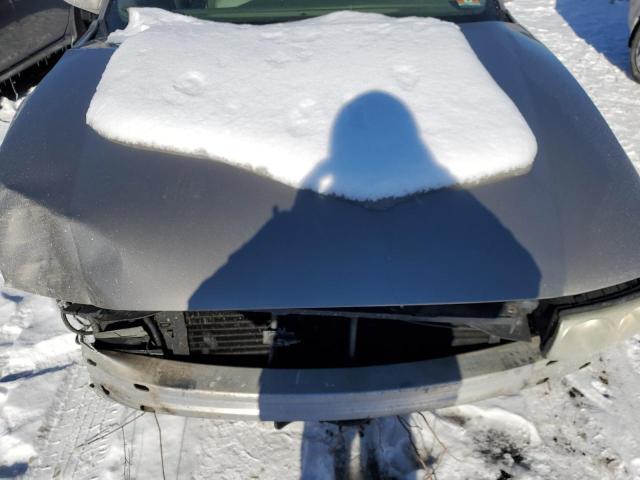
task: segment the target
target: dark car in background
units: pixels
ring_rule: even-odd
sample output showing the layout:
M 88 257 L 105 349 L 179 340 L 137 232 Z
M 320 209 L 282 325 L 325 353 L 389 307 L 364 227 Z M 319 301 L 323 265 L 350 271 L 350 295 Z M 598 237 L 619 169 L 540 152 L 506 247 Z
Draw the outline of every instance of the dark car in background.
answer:
M 4 93 L 11 92 L 12 88 L 9 80 L 15 80 L 23 71 L 44 60 L 48 62 L 51 57 L 71 46 L 76 39 L 86 31 L 87 23 L 91 17 L 91 13 L 76 8 L 61 0 L 0 0 L 0 87 Z
M 629 43 L 631 49 L 630 53 L 632 70 L 633 77 L 640 82 L 640 0 L 630 0 L 629 21 L 629 25 L 631 33 Z

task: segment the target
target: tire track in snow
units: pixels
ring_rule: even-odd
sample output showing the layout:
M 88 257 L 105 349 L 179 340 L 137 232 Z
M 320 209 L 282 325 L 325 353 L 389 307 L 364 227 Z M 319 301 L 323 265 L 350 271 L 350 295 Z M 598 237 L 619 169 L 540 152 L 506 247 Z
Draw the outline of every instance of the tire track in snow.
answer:
M 80 480 L 105 478 L 102 464 L 110 453 L 113 439 L 106 437 L 81 447 L 93 436 L 97 436 L 102 432 L 112 429 L 122 421 L 128 409 L 99 397 L 88 387 L 89 377 L 83 365 L 75 365 L 67 370 L 66 377 L 56 392 L 54 405 L 45 413 L 43 423 L 39 430 L 35 446 L 39 456 L 30 467 L 26 478 L 41 479 L 57 478 L 62 479 L 72 478 Z

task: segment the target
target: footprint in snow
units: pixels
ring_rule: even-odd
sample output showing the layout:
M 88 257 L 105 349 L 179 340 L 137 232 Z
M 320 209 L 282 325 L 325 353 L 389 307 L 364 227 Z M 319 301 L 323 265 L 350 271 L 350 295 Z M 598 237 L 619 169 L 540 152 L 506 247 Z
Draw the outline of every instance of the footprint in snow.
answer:
M 189 71 L 182 74 L 174 81 L 173 86 L 174 89 L 179 92 L 189 96 L 198 96 L 203 93 L 206 82 L 206 77 L 203 73 L 196 71 Z
M 419 82 L 419 76 L 418 72 L 414 66 L 410 65 L 398 65 L 393 67 L 393 74 L 395 79 L 402 89 L 406 90 L 413 90 Z

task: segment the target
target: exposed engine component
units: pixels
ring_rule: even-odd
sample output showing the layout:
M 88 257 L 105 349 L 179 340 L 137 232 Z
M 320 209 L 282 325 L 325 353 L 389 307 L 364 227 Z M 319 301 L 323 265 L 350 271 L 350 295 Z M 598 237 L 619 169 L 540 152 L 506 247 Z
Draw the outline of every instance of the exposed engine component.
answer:
M 266 333 L 269 326 L 250 321 L 245 315 L 235 314 L 200 312 L 186 312 L 184 316 L 188 335 L 188 343 L 190 354 L 267 354 L 271 346 L 271 338 Z
M 401 362 L 446 355 L 452 352 L 461 352 L 504 341 L 484 328 L 475 328 L 453 317 L 451 323 L 438 322 L 429 317 L 391 312 L 296 310 L 261 312 L 165 312 L 147 313 L 143 318 L 126 311 L 123 319 L 118 317 L 116 312 L 79 310 L 67 305 L 66 311 L 91 326 L 91 335 L 82 337 L 84 342 L 95 342 L 96 348 L 114 349 L 134 353 L 175 357 L 186 357 L 207 363 L 248 364 L 287 368 L 304 368 Z M 507 326 L 509 318 L 500 319 L 498 326 Z M 521 328 L 511 317 L 511 330 Z

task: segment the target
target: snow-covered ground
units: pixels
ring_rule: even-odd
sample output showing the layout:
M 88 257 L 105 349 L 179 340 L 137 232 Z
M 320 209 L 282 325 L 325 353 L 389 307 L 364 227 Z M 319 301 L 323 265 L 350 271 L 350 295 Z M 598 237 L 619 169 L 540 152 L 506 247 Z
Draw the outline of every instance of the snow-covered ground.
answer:
M 546 383 L 516 395 L 430 413 L 378 419 L 363 427 L 339 427 L 315 423 L 293 424 L 278 432 L 270 424 L 203 420 L 157 416 L 128 409 L 97 398 L 90 388 L 72 335 L 65 332 L 52 301 L 8 289 L 0 290 L 0 478 L 22 475 L 39 478 L 162 478 L 163 459 L 166 478 L 278 479 L 305 478 L 510 479 L 640 479 L 640 337 L 596 357 L 591 365 L 563 379 Z M 640 167 L 640 86 L 629 80 L 626 41 L 626 0 L 516 0 L 509 3 L 511 11 L 566 64 L 600 108 L 636 166 Z M 0 109 L 0 138 L 6 129 L 9 107 Z M 416 458 L 411 441 L 421 454 Z

